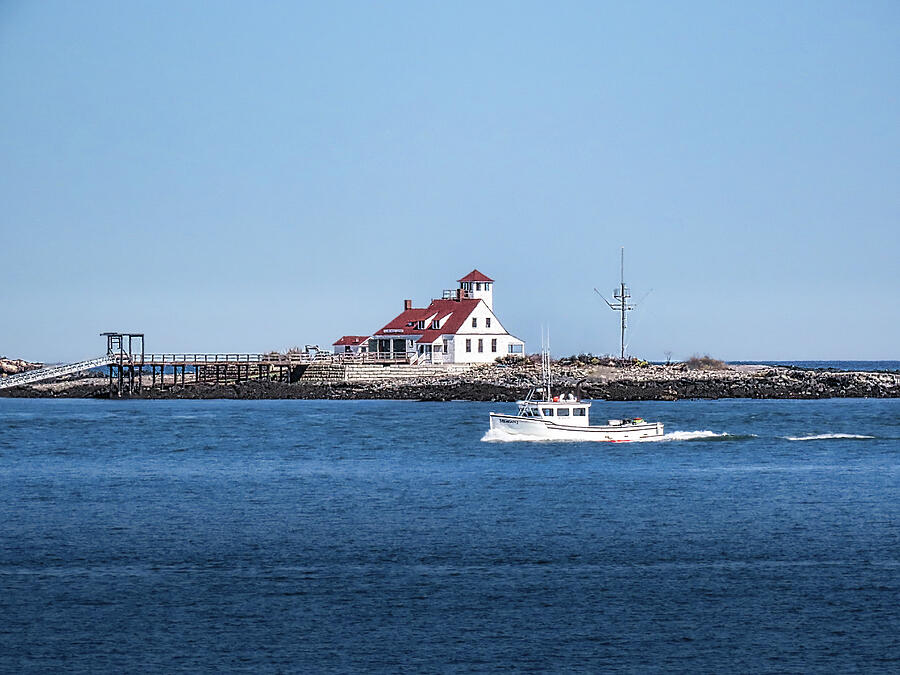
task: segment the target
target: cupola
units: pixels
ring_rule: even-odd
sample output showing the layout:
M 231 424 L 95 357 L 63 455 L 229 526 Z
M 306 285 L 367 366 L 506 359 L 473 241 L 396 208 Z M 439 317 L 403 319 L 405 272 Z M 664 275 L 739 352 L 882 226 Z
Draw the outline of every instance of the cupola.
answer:
M 458 280 L 460 293 L 460 298 L 466 298 L 479 299 L 483 300 L 489 309 L 493 310 L 493 288 L 494 280 L 475 269 L 464 277 Z

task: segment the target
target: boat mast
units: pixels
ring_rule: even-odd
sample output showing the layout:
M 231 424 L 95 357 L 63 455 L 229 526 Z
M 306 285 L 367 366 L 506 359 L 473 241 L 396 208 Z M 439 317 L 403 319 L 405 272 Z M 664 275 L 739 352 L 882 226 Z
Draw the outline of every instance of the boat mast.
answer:
M 545 336 L 543 326 L 542 329 L 542 378 L 545 391 L 546 400 L 551 400 L 551 383 L 550 360 L 550 342 L 549 329 L 546 330 L 546 338 Z

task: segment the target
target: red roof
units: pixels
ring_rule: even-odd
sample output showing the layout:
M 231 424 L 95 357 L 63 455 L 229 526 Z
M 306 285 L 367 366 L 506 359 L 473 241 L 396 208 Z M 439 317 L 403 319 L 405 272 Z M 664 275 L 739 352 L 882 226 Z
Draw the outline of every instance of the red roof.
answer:
M 461 282 L 493 282 L 494 280 L 488 277 L 482 273 L 475 269 L 467 275 L 457 281 Z
M 361 344 L 369 339 L 369 336 L 355 336 L 352 335 L 348 336 L 343 336 L 337 341 L 333 343 L 333 346 L 356 346 Z
M 418 342 L 425 343 L 431 343 L 444 334 L 455 334 L 481 301 L 477 299 L 449 300 L 440 299 L 432 301 L 428 308 L 416 308 L 404 311 L 381 329 L 375 332 L 375 336 L 385 338 L 414 335 L 421 336 Z M 430 328 L 433 319 L 438 319 L 442 321 L 441 328 L 435 329 Z M 424 328 L 416 328 L 418 321 L 426 322 Z

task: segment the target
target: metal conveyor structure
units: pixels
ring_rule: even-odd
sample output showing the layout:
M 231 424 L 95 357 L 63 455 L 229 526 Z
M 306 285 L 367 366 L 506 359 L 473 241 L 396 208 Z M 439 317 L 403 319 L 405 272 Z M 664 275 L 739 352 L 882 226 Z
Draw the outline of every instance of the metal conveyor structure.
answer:
M 0 389 L 29 384 L 41 381 L 78 373 L 95 368 L 109 365 L 114 359 L 113 354 L 105 356 L 70 364 L 37 369 L 11 375 L 0 379 Z

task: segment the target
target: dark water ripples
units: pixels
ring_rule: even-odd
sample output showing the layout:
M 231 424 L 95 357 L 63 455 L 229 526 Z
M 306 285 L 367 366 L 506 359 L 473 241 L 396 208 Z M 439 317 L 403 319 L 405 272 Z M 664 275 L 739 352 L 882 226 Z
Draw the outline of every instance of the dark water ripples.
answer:
M 504 404 L 459 403 L 268 401 L 9 401 L 0 401 L 0 670 L 113 672 L 138 670 L 441 671 L 501 670 L 582 671 L 895 671 L 900 665 L 900 450 L 897 431 L 900 407 L 896 401 L 713 401 L 596 405 L 595 417 L 624 417 L 634 412 L 666 423 L 667 432 L 712 431 L 729 435 L 637 444 L 481 443 L 487 412 Z

